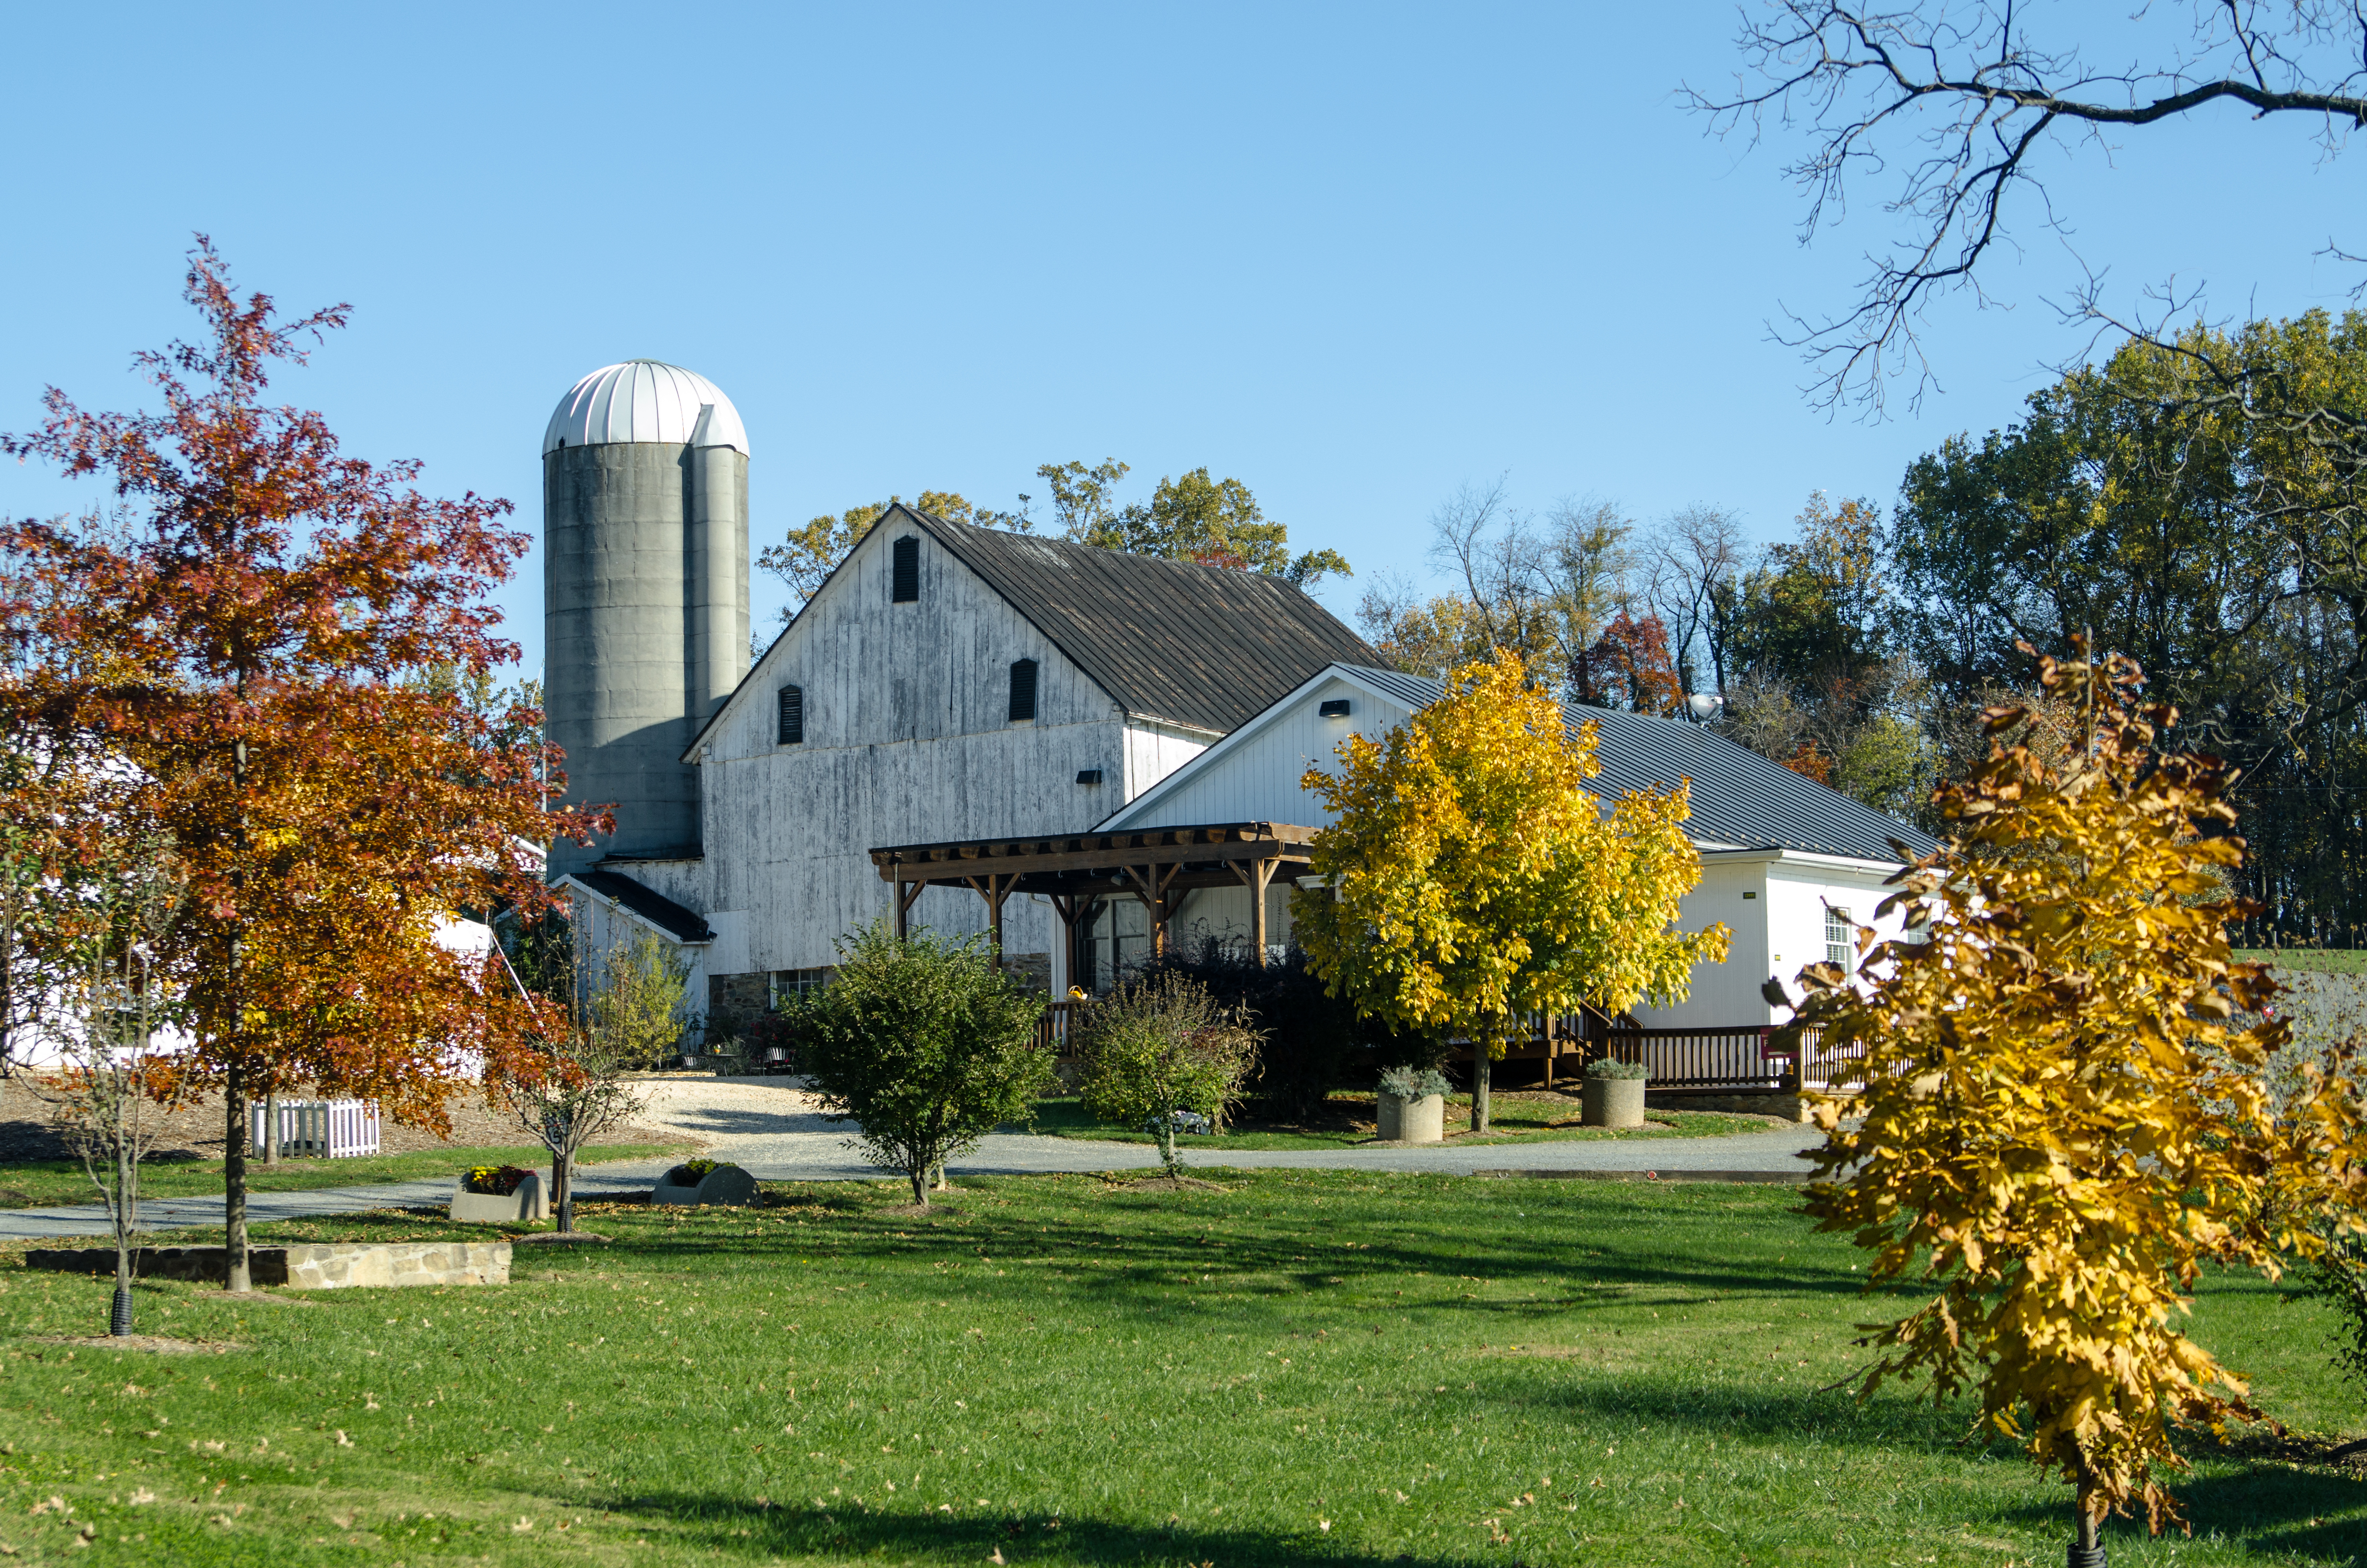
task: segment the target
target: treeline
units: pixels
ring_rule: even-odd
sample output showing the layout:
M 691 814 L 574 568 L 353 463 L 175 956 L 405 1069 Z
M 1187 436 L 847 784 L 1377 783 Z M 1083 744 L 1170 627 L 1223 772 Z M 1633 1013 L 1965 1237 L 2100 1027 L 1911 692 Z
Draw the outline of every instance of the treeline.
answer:
M 1537 516 L 1517 510 L 1500 487 L 1460 494 L 1436 516 L 1434 557 L 1455 582 L 1444 595 L 1386 582 L 1366 593 L 1359 615 L 1365 636 L 1403 668 L 1433 676 L 1495 647 L 1515 650 L 1538 681 L 1578 702 L 1682 718 L 1690 694 L 1723 699 L 1709 722 L 1736 740 L 1875 807 L 1931 827 L 1931 791 L 1987 753 L 1979 710 L 2009 697 L 2046 713 L 2022 644 L 2061 653 L 2078 633 L 2143 664 L 2151 698 L 2180 712 L 2167 744 L 2219 754 L 2241 769 L 2232 791 L 2249 847 L 2240 889 L 2267 907 L 2241 936 L 2247 942 L 2355 946 L 2367 924 L 2367 729 L 2361 713 L 2367 688 L 2367 517 L 2357 455 L 2367 429 L 2367 314 L 2316 312 L 2223 334 L 2198 326 L 2169 344 L 2137 343 L 2032 395 L 2019 422 L 1982 437 L 1957 436 L 1909 465 L 1894 503 L 1811 496 L 1787 541 L 1752 547 L 1730 511 L 1695 506 L 1645 527 L 1607 503 L 1566 503 Z M 2231 362 L 2257 368 L 2234 385 L 2209 369 Z

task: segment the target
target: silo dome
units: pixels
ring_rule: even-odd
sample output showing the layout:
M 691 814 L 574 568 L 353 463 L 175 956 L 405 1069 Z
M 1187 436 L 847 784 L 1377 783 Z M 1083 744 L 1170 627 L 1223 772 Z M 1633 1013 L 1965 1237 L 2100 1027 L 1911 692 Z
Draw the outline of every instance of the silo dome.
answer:
M 622 443 L 651 443 L 703 448 L 730 448 L 745 455 L 750 450 L 744 427 L 732 403 L 711 381 L 688 369 L 653 359 L 634 359 L 606 367 L 583 377 L 560 402 L 547 426 L 542 449 L 545 456 L 559 448 Z

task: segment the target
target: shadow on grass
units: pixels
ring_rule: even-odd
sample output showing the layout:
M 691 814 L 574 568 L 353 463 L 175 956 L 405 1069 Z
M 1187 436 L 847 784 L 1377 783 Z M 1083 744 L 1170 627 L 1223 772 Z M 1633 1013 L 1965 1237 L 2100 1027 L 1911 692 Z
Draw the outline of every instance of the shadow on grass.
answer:
M 879 1556 L 893 1561 L 936 1561 L 971 1564 L 1001 1559 L 1014 1562 L 1151 1562 L 1243 1564 L 1325 1562 L 1349 1568 L 1471 1562 L 1474 1555 L 1432 1549 L 1429 1552 L 1350 1551 L 1311 1527 L 1297 1534 L 1184 1526 L 1149 1527 L 1082 1517 L 1022 1513 L 955 1516 L 875 1511 L 855 1506 L 821 1509 L 803 1503 L 764 1506 L 753 1499 L 685 1493 L 651 1493 L 620 1497 L 606 1506 L 618 1515 L 664 1517 L 686 1543 L 720 1553 L 767 1558 L 802 1552 L 837 1561 Z M 1499 1568 L 1518 1568 L 1498 1558 Z
M 2242 1542 L 2251 1552 L 2292 1555 L 2306 1562 L 2357 1563 L 2367 1540 L 2367 1479 L 2323 1470 L 2245 1461 L 2205 1447 L 2190 1454 L 2199 1469 L 2184 1474 L 2157 1474 L 2157 1478 L 2180 1502 L 2195 1537 L 2217 1536 Z M 2072 1494 L 2068 1484 L 2056 1486 L 2052 1500 L 2018 1506 L 2004 1517 L 2035 1531 L 2057 1531 L 2067 1544 L 2073 1530 Z M 2135 1547 L 2146 1537 L 2142 1513 L 2135 1518 L 2111 1521 L 2103 1534 L 2108 1551 Z M 2163 1532 L 2166 1542 L 2181 1542 L 2186 1533 L 2173 1525 Z

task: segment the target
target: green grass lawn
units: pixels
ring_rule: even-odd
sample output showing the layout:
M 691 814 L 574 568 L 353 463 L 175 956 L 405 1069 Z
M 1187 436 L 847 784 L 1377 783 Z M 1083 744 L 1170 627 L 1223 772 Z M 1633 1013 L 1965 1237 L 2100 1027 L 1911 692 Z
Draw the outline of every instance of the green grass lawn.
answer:
M 237 1348 L 169 1358 L 45 1341 L 103 1324 L 108 1283 L 0 1267 L 0 1545 L 39 1562 L 228 1564 L 1121 1563 L 2026 1565 L 2062 1562 L 2067 1494 L 2000 1446 L 1962 1446 L 1967 1411 L 1821 1392 L 1857 1363 L 1851 1325 L 1898 1304 L 1861 1298 L 1855 1254 L 1792 1214 L 1796 1194 L 1747 1187 L 1625 1185 L 1293 1171 L 1239 1174 L 1213 1191 L 1049 1176 L 967 1182 L 953 1211 L 913 1217 L 890 1182 L 775 1187 L 760 1210 L 589 1209 L 610 1244 L 559 1253 L 524 1245 L 506 1288 L 322 1292 L 301 1306 L 168 1284 L 139 1293 L 142 1329 Z M 2180 1483 L 2196 1533 L 2156 1541 L 2115 1525 L 2115 1564 L 2350 1563 L 2367 1542 L 2367 1480 L 2204 1451 Z M 2326 1365 L 2323 1309 L 2252 1280 L 2208 1281 L 2194 1331 L 2255 1377 L 2256 1398 L 2296 1426 L 2356 1432 L 2367 1415 Z M 440 1219 L 386 1214 L 267 1228 L 280 1237 L 450 1235 Z
M 2367 974 L 2367 949 L 2237 949 L 2234 955 L 2240 960 L 2262 962 L 2293 971 L 2350 975 Z
M 1444 1118 L 1447 1142 L 1460 1145 L 1578 1140 L 1626 1140 L 1720 1135 L 1766 1131 L 1767 1118 L 1651 1108 L 1647 1128 L 1624 1130 L 1549 1125 L 1577 1120 L 1580 1109 L 1577 1098 L 1547 1093 L 1498 1091 L 1491 1098 L 1489 1135 L 1469 1133 L 1469 1096 L 1447 1096 Z M 1331 1114 L 1318 1127 L 1275 1126 L 1251 1121 L 1218 1134 L 1179 1138 L 1179 1146 L 1190 1151 L 1336 1149 L 1373 1144 L 1374 1096 L 1334 1093 L 1331 1097 Z M 1147 1144 L 1155 1142 L 1150 1133 L 1100 1122 L 1072 1095 L 1038 1100 L 1034 1131 L 1050 1136 Z
M 250 1192 L 295 1191 L 453 1176 L 470 1165 L 511 1164 L 547 1170 L 550 1156 L 539 1146 L 513 1146 L 447 1149 L 333 1160 L 288 1156 L 274 1167 L 251 1160 L 247 1168 Z M 0 1165 L 0 1208 L 39 1207 L 97 1201 L 97 1194 L 79 1161 L 19 1161 Z M 222 1161 L 148 1161 L 140 1167 L 142 1196 L 153 1199 L 218 1195 L 224 1190 Z M 688 1153 L 696 1146 L 686 1143 L 606 1145 L 587 1149 L 581 1164 L 651 1158 Z

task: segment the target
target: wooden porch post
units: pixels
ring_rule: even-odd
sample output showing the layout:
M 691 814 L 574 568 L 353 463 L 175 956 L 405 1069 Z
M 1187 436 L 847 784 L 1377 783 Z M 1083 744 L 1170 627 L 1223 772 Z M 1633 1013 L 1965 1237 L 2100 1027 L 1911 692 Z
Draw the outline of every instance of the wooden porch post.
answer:
M 920 894 L 929 884 L 923 881 L 907 882 L 900 879 L 893 885 L 895 896 L 895 929 L 898 939 L 901 941 L 909 938 L 909 912 Z
M 1123 869 L 1138 883 L 1137 895 L 1145 905 L 1150 918 L 1154 957 L 1163 957 L 1166 950 L 1166 929 L 1169 915 L 1169 889 L 1183 868 L 1180 861 L 1166 868 L 1164 876 L 1156 863 L 1142 867 L 1127 866 Z
M 1280 863 L 1278 859 L 1265 858 L 1244 863 L 1229 862 L 1233 873 L 1251 892 L 1251 939 L 1255 964 L 1262 969 L 1268 966 L 1267 949 L 1266 892 L 1271 879 Z
M 969 886 L 985 899 L 989 906 L 991 935 L 992 966 L 996 972 L 1001 972 L 1003 963 L 1003 905 L 1016 879 L 1015 874 L 998 874 L 990 872 L 982 879 L 974 877 L 967 879 Z

